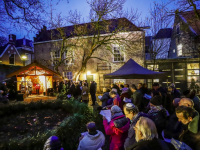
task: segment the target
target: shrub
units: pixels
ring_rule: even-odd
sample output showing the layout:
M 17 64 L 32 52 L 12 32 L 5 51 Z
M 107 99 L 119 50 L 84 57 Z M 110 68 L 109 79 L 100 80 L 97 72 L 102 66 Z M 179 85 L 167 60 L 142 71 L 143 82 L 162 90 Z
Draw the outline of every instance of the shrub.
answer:
M 55 109 L 60 109 L 60 108 L 72 114 L 73 115 L 69 117 L 64 119 L 59 126 L 51 130 L 47 130 L 46 132 L 42 133 L 38 133 L 38 135 L 32 137 L 28 136 L 22 139 L 14 138 L 10 139 L 9 141 L 5 141 L 1 142 L 0 147 L 1 150 L 42 150 L 45 142 L 50 136 L 55 135 L 59 137 L 62 143 L 65 150 L 73 150 L 77 149 L 78 144 L 78 140 L 80 136 L 80 133 L 85 132 L 86 128 L 86 123 L 95 119 L 95 114 L 93 114 L 91 110 L 88 107 L 88 106 L 75 100 L 65 100 L 63 101 L 57 100 L 55 101 L 40 102 L 25 104 L 27 103 L 24 103 L 12 104 L 8 106 L 2 107 L 1 112 L 1 116 L 12 114 L 13 112 L 17 113 L 29 110 L 35 110 L 48 108 Z

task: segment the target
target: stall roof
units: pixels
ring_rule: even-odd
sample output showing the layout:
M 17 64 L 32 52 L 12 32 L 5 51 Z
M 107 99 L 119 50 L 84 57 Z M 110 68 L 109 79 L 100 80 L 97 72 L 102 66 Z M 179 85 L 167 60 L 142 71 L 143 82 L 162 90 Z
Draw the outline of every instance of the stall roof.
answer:
M 28 65 L 23 67 L 18 70 L 7 75 L 6 77 L 11 77 L 16 75 L 19 76 L 24 76 L 37 75 L 35 76 L 39 75 L 54 76 L 52 75 L 60 76 L 59 74 L 44 66 L 35 61 L 34 62 Z
M 112 73 L 104 75 L 104 79 L 154 79 L 164 77 L 167 75 L 163 72 L 156 72 L 149 70 L 145 68 L 144 68 L 138 64 L 132 59 L 129 60 L 120 68 L 116 71 Z

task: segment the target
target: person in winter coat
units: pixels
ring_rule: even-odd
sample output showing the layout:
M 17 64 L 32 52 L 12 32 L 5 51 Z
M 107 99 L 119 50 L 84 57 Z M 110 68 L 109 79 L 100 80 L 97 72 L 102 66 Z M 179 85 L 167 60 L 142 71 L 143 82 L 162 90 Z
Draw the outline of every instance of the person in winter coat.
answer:
M 158 140 L 158 136 L 155 124 L 154 123 L 151 119 L 144 117 L 140 117 L 135 126 L 134 125 L 135 134 L 135 138 L 137 142 L 135 144 L 134 142 L 133 149 L 131 150 L 175 150 L 174 146 L 170 143 L 168 143 L 159 139 Z
M 164 106 L 165 99 L 166 95 L 166 91 L 158 84 L 160 83 L 154 83 L 153 86 L 153 90 L 156 90 L 161 93 L 162 99 L 162 105 Z
M 37 96 L 38 94 L 39 96 L 40 85 L 38 82 L 35 86 Z
M 8 89 L 6 85 L 6 82 L 2 82 L 1 89 L 0 90 L 2 90 L 3 91 L 2 96 L 4 96 L 8 94 Z
M 141 111 L 144 109 L 143 100 L 143 96 L 141 92 L 140 91 L 139 89 L 138 91 L 136 87 L 133 83 L 130 88 L 133 93 L 132 98 L 133 104 L 137 106 L 140 112 Z
M 170 116 L 169 120 L 168 124 L 167 124 L 165 129 L 164 132 L 164 137 L 170 139 L 172 138 L 177 139 L 179 138 L 179 136 L 181 133 L 183 129 L 183 124 L 180 122 L 179 122 L 175 112 Z M 175 109 L 179 106 L 184 106 L 189 107 L 193 109 L 194 105 L 193 101 L 191 99 L 187 98 L 183 98 L 180 100 L 176 99 L 175 98 L 174 103 L 175 105 L 174 104 Z M 175 101 L 179 101 L 177 106 L 177 104 L 175 104 Z
M 32 91 L 33 87 L 32 89 L 33 83 L 32 84 L 31 80 L 30 78 L 28 84 L 27 82 L 28 86 L 29 95 L 32 95 Z
M 122 92 L 120 97 L 123 104 L 124 105 L 125 104 L 123 100 L 125 99 L 123 98 L 128 98 L 128 91 L 129 89 L 125 87 L 123 89 L 122 87 Z
M 76 100 L 81 94 L 81 92 L 80 85 L 78 83 L 75 83 L 75 88 L 74 89 L 73 96 Z
M 123 109 L 123 104 L 119 96 L 116 91 L 111 91 L 109 94 L 112 99 L 113 97 L 113 105 L 116 105 L 120 107 L 120 109 L 124 110 Z
M 105 137 L 103 133 L 101 131 L 97 130 L 96 131 L 96 126 L 95 122 L 89 122 L 89 124 L 88 122 L 86 126 L 88 131 L 89 132 L 85 132 L 84 135 L 83 135 L 79 138 L 80 142 L 78 148 L 78 150 L 97 150 L 102 148 L 100 147 L 103 147 L 105 143 Z
M 120 88 L 115 84 L 111 84 L 111 90 L 114 89 L 118 90 L 117 91 L 117 94 L 120 95 Z
M 157 95 L 158 96 L 154 96 L 150 101 L 150 110 L 148 111 L 148 115 L 150 115 L 150 117 L 154 122 L 156 126 L 157 130 L 157 132 L 160 138 L 162 137 L 161 134 L 162 132 L 165 128 L 167 123 L 167 119 L 169 115 L 167 111 L 162 106 L 162 97 Z
M 140 117 L 148 117 L 148 115 L 141 112 L 139 112 L 138 107 L 131 103 L 127 103 L 124 108 L 124 112 L 126 117 L 130 119 L 131 125 L 130 123 L 130 127 L 128 131 L 128 136 L 125 141 L 124 145 L 124 149 L 126 150 L 130 150 L 132 149 L 134 144 L 136 143 L 135 136 L 135 130 L 133 128 L 136 124 Z
M 199 114 L 200 112 L 200 100 L 198 96 L 196 94 L 196 89 L 195 91 L 194 89 L 190 91 L 190 99 L 192 99 L 194 103 L 194 107 L 196 111 L 197 110 Z
M 82 101 L 87 104 L 88 104 L 89 101 L 88 92 L 89 94 L 88 90 L 87 83 L 84 83 L 84 86 L 82 88 Z
M 114 105 L 111 109 L 111 115 L 112 113 L 110 124 L 103 116 L 103 123 L 106 135 L 110 135 L 110 150 L 124 150 L 124 145 L 125 139 L 126 139 L 128 135 L 128 131 L 130 126 L 130 121 L 125 116 L 122 112 L 122 111 L 119 106 Z
M 105 107 L 107 105 L 107 101 L 110 99 L 110 95 L 109 94 L 110 90 L 105 88 L 103 88 L 103 95 L 101 99 L 100 99 L 102 102 L 102 107 Z
M 195 110 L 189 107 L 184 106 L 180 106 L 176 108 L 176 116 L 177 116 L 179 121 L 183 124 L 183 130 L 181 134 L 180 133 L 179 138 L 178 140 L 186 144 L 194 150 L 199 150 L 200 148 L 200 128 L 199 113 Z
M 90 106 L 94 106 L 95 105 L 96 97 L 96 87 L 97 89 L 96 84 L 94 81 L 91 81 L 90 88 L 90 92 L 92 100 L 92 105 Z
M 56 136 L 52 136 L 48 139 L 47 140 L 45 143 L 43 150 L 65 150 L 61 147 L 61 143 L 58 137 Z

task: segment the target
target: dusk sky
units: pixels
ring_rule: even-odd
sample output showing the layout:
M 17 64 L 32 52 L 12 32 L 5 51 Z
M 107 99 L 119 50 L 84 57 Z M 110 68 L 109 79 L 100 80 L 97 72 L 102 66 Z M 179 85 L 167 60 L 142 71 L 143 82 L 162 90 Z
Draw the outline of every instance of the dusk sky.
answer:
M 87 21 L 88 19 L 90 8 L 86 1 L 87 0 L 69 0 L 69 2 L 68 4 L 66 0 L 61 0 L 58 5 L 56 5 L 56 1 L 52 0 L 52 4 L 54 8 L 53 13 L 56 14 L 60 13 L 61 12 L 63 17 L 64 16 L 70 11 L 68 10 L 76 10 L 81 13 L 82 17 L 84 17 L 84 20 Z M 141 13 L 141 20 L 142 18 L 144 19 L 147 15 L 148 17 L 150 7 L 153 3 L 154 1 L 159 2 L 161 1 L 159 0 L 127 0 L 124 6 L 125 9 L 129 9 L 130 10 L 131 8 L 136 9 L 138 9 L 138 12 Z M 30 39 L 32 40 L 36 33 L 36 31 L 32 33 L 28 33 L 27 31 L 19 31 L 13 30 L 11 34 L 15 34 L 17 35 L 17 39 L 25 37 Z M 51 0 L 46 0 L 49 1 Z M 173 6 L 172 4 L 171 6 Z

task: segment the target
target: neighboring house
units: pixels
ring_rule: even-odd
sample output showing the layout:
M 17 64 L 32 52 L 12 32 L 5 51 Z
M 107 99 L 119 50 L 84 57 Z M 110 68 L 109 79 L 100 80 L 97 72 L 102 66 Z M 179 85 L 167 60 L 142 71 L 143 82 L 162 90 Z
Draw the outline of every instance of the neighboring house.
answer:
M 145 35 L 144 31 L 135 26 L 135 25 L 125 18 L 121 18 L 117 19 L 106 20 L 111 23 L 107 27 L 107 31 L 101 31 L 101 38 L 106 35 L 110 34 L 116 30 L 118 26 L 125 22 L 127 26 L 123 26 L 123 29 L 126 29 L 126 32 L 119 32 L 116 36 L 124 36 L 128 33 L 135 37 L 135 41 L 139 41 L 137 43 L 129 46 L 134 46 L 134 50 L 130 50 L 123 45 L 119 45 L 116 43 L 112 43 L 112 53 L 105 49 L 108 47 L 102 47 L 93 53 L 92 57 L 98 57 L 102 58 L 107 61 L 107 63 L 103 61 L 93 58 L 90 59 L 87 64 L 85 73 L 82 73 L 79 78 L 79 80 L 88 80 L 88 84 L 92 80 L 96 81 L 98 86 L 97 87 L 98 90 L 101 90 L 104 86 L 109 87 L 111 82 L 115 82 L 120 80 L 113 80 L 115 81 L 107 80 L 103 81 L 103 75 L 110 73 L 116 70 L 120 67 L 131 58 L 135 60 L 140 65 L 144 66 L 144 59 L 145 53 L 144 46 L 144 39 Z M 38 33 L 34 39 L 34 46 L 35 58 L 37 61 L 53 70 L 55 65 L 56 61 L 62 57 L 67 58 L 64 62 L 59 68 L 59 73 L 63 75 L 64 78 L 71 80 L 75 80 L 75 76 L 80 69 L 82 64 L 83 50 L 81 47 L 73 48 L 69 48 L 67 54 L 65 52 L 63 57 L 59 50 L 61 45 L 60 44 L 62 40 L 58 35 L 59 33 L 54 29 L 48 31 L 44 25 L 42 30 Z M 84 24 L 77 25 L 81 27 L 86 25 L 90 32 L 86 32 L 81 38 L 83 43 L 91 43 L 89 42 L 92 38 L 93 32 L 91 25 L 93 23 L 88 23 Z M 71 34 L 74 29 L 74 26 L 69 26 L 62 28 L 66 31 L 65 33 L 71 43 L 76 43 L 77 41 L 76 35 Z M 122 80 L 122 82 L 130 83 L 134 83 L 133 80 Z M 140 80 L 136 82 L 141 82 Z M 92 45 L 88 45 L 88 47 Z
M 197 18 L 196 17 L 194 11 L 189 11 L 185 12 L 177 13 L 175 17 L 173 30 L 172 34 L 171 45 L 169 51 L 169 58 L 177 58 L 184 57 L 186 58 L 199 57 L 200 49 L 200 20 Z M 199 12 L 200 14 L 200 10 L 198 10 Z
M 173 28 L 163 28 L 165 29 L 160 29 L 154 37 L 150 36 L 146 36 L 145 39 L 145 48 L 146 56 L 146 60 L 163 59 L 164 59 L 168 58 L 168 54 L 171 41 L 172 29 Z
M 171 83 L 175 83 L 176 87 L 180 90 L 183 91 L 187 89 L 195 89 L 199 95 L 200 93 L 200 63 L 199 59 L 200 47 L 200 20 L 196 19 L 196 17 L 193 11 L 187 11 L 189 12 L 185 12 L 177 13 L 175 17 L 173 31 L 172 29 L 171 41 L 168 54 L 168 58 L 164 59 L 160 59 L 156 60 L 156 64 L 157 71 L 164 72 L 166 72 L 168 76 L 167 78 L 160 79 L 158 80 L 163 87 L 169 86 Z M 147 62 L 146 60 L 146 67 L 150 69 L 151 67 L 152 69 L 154 64 L 152 60 L 148 60 Z M 152 84 L 152 80 L 148 80 L 148 84 L 150 88 Z
M 24 38 L 22 39 L 17 39 L 16 41 L 16 35 L 11 34 L 10 36 L 9 34 L 9 42 L 3 46 L 0 47 L 0 64 L 8 65 L 21 66 L 30 64 L 34 57 L 34 53 L 33 42 Z M 23 57 L 22 56 L 26 55 L 28 59 L 24 60 L 23 61 Z

